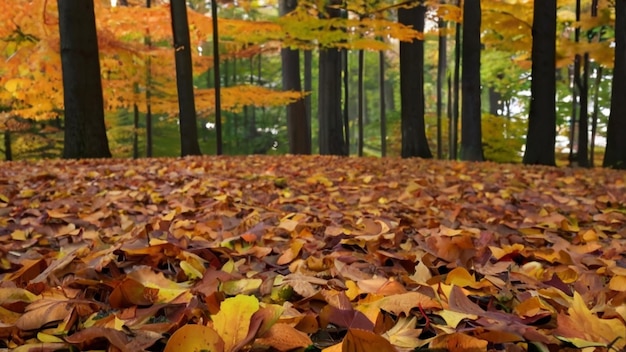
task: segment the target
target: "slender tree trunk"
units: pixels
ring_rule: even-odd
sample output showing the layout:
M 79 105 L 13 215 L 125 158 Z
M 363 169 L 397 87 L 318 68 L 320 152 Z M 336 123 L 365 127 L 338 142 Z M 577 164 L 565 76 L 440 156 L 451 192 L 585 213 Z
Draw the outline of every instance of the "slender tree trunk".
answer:
M 12 153 L 12 149 L 11 138 L 12 138 L 10 130 L 5 130 L 4 133 L 4 141 L 5 161 L 9 161 L 13 160 Z
M 111 157 L 106 132 L 102 91 L 99 57 L 93 0 L 63 0 L 58 3 L 59 21 L 59 28 L 61 40 L 61 54 L 63 77 L 65 115 L 65 130 L 63 158 L 88 158 Z
M 626 96 L 626 0 L 615 0 L 615 11 L 616 15 L 615 22 L 615 52 L 611 99 L 611 107 L 607 131 L 607 145 L 603 163 L 604 167 L 620 169 L 626 169 L 626 127 L 626 105 L 623 101 Z
M 310 132 L 311 131 L 312 111 L 312 61 L 313 59 L 312 50 L 304 50 L 303 57 L 304 55 L 304 90 L 309 93 L 305 98 L 305 107 L 306 111 L 307 127 Z M 311 144 L 311 149 L 312 147 L 312 141 Z
M 386 98 L 385 93 L 385 52 L 380 50 L 379 55 L 379 103 L 380 125 L 381 151 L 381 157 L 385 157 L 387 153 L 386 139 L 387 137 L 386 105 L 385 102 Z
M 213 42 L 213 63 L 214 81 L 215 103 L 215 120 L 216 142 L 216 155 L 223 155 L 223 135 L 222 130 L 221 107 L 221 90 L 220 67 L 219 40 L 218 14 L 217 5 L 217 1 L 211 1 L 211 6 L 212 26 L 213 32 L 212 36 Z
M 450 134 L 450 160 L 457 160 L 458 144 L 458 125 L 460 106 L 460 72 L 461 50 L 461 36 L 462 28 L 460 23 L 456 23 L 455 46 L 454 76 L 453 81 L 453 99 L 452 120 L 452 124 L 449 132 Z
M 357 92 L 358 98 L 357 99 L 358 105 L 357 109 L 358 137 L 357 154 L 359 157 L 363 157 L 364 139 L 364 107 L 365 103 L 364 98 L 364 81 L 363 77 L 364 73 L 364 50 L 359 50 L 358 53 L 358 94 Z
M 348 155 L 348 145 L 346 142 L 347 125 L 342 120 L 342 107 L 341 103 L 342 91 L 341 77 L 342 71 L 342 56 L 340 50 L 336 48 L 321 48 L 319 52 L 319 60 L 318 103 L 319 135 L 318 139 L 319 145 L 319 153 L 323 155 L 327 154 L 336 155 Z M 326 9 L 330 18 L 336 18 L 340 17 L 340 10 L 334 7 Z M 333 0 L 330 5 L 339 5 L 337 0 Z
M 146 62 L 146 90 L 145 94 L 146 98 L 146 117 L 145 115 L 146 123 L 146 157 L 153 157 L 153 143 L 152 138 L 153 134 L 152 127 L 151 99 L 151 87 L 152 81 L 151 62 L 151 58 L 152 57 L 148 56 Z M 144 39 L 149 50 L 152 46 L 151 38 L 149 34 Z M 146 0 L 146 7 L 149 8 L 151 7 L 151 0 Z
M 139 158 L 139 137 L 138 133 L 139 125 L 139 112 L 137 104 L 133 104 L 133 128 L 134 126 L 133 133 L 133 158 L 135 159 Z
M 447 72 L 447 33 L 445 33 L 447 25 L 443 19 L 439 19 L 438 24 L 439 29 L 438 46 L 438 56 L 437 79 L 437 159 L 443 159 L 443 141 L 442 132 L 443 106 L 444 102 L 443 98 L 444 82 Z
M 453 136 L 452 134 L 454 121 L 453 114 L 453 90 L 452 77 L 448 74 L 447 83 L 447 102 L 446 106 L 448 122 L 448 159 L 455 160 L 455 157 L 453 157 Z
M 400 42 L 400 49 L 401 113 L 402 148 L 401 157 L 406 158 L 411 157 L 432 158 L 425 131 L 424 106 L 424 40 L 414 40 L 410 42 Z M 424 32 L 424 27 L 426 7 L 421 5 L 409 9 L 403 8 L 398 9 L 398 19 L 401 24 L 412 26 L 416 31 Z
M 578 147 L 576 157 L 576 165 L 583 167 L 588 167 L 589 162 L 588 157 L 588 98 L 588 82 L 589 56 L 586 52 L 583 57 L 576 55 L 575 60 L 574 85 L 579 97 L 579 102 L 578 106 L 579 110 L 578 133 L 578 139 L 577 143 Z M 581 0 L 576 0 L 576 20 L 578 23 L 581 19 Z M 575 41 L 577 44 L 580 40 L 580 27 L 575 28 Z M 582 61 L 582 74 L 581 71 L 581 59 Z M 576 101 L 576 95 L 573 100 Z
M 589 54 L 585 53 L 582 58 L 582 78 L 579 74 L 577 84 L 579 87 L 580 106 L 579 121 L 577 164 L 581 167 L 589 167 L 589 148 L 588 150 L 589 139 L 588 92 L 588 82 L 589 60 Z
M 310 126 L 307 120 L 307 109 L 304 97 L 299 100 L 288 105 L 287 108 L 287 127 L 290 153 L 295 154 L 311 154 L 311 137 Z M 302 90 L 300 75 L 300 68 L 299 51 L 288 48 L 281 49 L 282 69 L 282 84 L 283 90 L 301 92 Z M 280 0 L 279 5 L 280 15 L 283 16 L 294 10 L 297 6 L 297 0 Z
M 350 155 L 350 109 L 349 82 L 350 78 L 349 65 L 349 58 L 347 49 L 341 49 L 342 62 L 343 92 L 343 111 L 344 135 L 346 150 L 346 155 Z
M 181 156 L 201 155 L 198 139 L 196 114 L 194 98 L 190 39 L 189 35 L 187 15 L 187 7 L 184 0 L 172 0 L 170 4 L 176 64 L 176 72 L 179 107 L 180 135 L 181 141 Z
M 483 161 L 481 121 L 481 113 L 480 61 L 481 51 L 480 37 L 481 15 L 481 9 L 480 0 L 464 0 L 463 21 L 463 42 L 462 57 L 463 61 L 462 82 L 462 90 L 463 94 L 462 101 L 462 123 L 461 160 L 478 161 Z
M 502 94 L 493 87 L 489 87 L 489 114 L 496 116 L 504 116 L 504 107 Z
M 594 91 L 594 109 L 592 115 L 591 137 L 590 142 L 590 167 L 595 167 L 595 141 L 597 133 L 598 114 L 599 110 L 599 88 L 601 83 L 603 72 L 603 68 L 598 64 L 596 71 L 596 75 Z
M 528 130 L 525 153 L 523 159 L 524 164 L 532 164 L 555 165 L 555 152 L 554 147 L 556 135 L 556 109 L 555 105 L 556 85 L 555 65 L 556 55 L 556 0 L 534 0 L 534 7 L 532 55 L 532 70 L 531 97 Z

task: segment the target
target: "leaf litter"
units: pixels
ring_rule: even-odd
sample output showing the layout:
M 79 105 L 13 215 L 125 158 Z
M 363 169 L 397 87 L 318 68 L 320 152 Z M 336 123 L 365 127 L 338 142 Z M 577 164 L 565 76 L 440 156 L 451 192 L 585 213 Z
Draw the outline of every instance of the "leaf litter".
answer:
M 0 347 L 19 350 L 104 349 L 111 351 L 282 351 L 299 350 L 316 351 L 509 350 L 513 351 L 575 349 L 594 351 L 623 350 L 626 345 L 626 173 L 602 169 L 586 170 L 483 163 L 313 156 L 249 156 L 245 157 L 195 157 L 167 159 L 4 162 L 0 174 Z

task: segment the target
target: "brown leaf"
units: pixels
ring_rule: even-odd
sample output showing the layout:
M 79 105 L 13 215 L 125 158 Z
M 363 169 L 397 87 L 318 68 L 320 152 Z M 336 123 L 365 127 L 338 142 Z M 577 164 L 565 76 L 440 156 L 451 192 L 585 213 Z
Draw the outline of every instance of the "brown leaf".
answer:
M 271 328 L 263 335 L 255 340 L 255 343 L 260 345 L 269 346 L 279 351 L 289 351 L 298 348 L 305 348 L 311 345 L 312 343 L 311 339 L 303 332 L 299 331 L 287 324 L 278 323 L 271 326 Z

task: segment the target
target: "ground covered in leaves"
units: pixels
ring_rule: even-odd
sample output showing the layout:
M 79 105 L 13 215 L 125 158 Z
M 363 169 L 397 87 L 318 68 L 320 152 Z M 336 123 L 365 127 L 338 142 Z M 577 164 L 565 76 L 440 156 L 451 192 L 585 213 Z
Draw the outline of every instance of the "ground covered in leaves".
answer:
M 584 170 L 492 164 L 391 159 L 319 157 L 265 157 L 255 156 L 170 159 L 4 162 L 0 170 L 0 347 L 23 351 L 85 350 L 132 351 L 315 351 L 512 350 L 552 351 L 579 348 L 620 351 L 626 344 L 626 173 L 608 170 Z

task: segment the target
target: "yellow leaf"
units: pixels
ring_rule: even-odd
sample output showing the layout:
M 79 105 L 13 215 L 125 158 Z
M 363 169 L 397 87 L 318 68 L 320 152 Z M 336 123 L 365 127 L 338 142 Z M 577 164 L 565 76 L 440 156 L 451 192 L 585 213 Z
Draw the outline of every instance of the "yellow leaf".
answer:
M 255 312 L 259 309 L 259 302 L 254 296 L 239 295 L 228 298 L 221 303 L 219 312 L 212 317 L 214 329 L 224 341 L 224 351 L 229 352 L 233 351 L 234 347 L 247 336 L 250 324 L 250 319 Z
M 205 351 L 220 352 L 224 351 L 224 342 L 220 337 L 216 331 L 209 327 L 201 325 L 185 325 L 173 333 L 165 347 L 164 352 L 174 352 L 183 351 L 196 352 Z
M 47 343 L 62 343 L 65 341 L 61 339 L 60 338 L 53 335 L 47 334 L 42 332 L 38 332 L 37 335 L 37 339 L 42 342 Z
M 459 323 L 464 319 L 474 320 L 478 318 L 476 315 L 452 311 L 450 310 L 441 310 L 443 311 L 436 313 L 444 319 L 449 327 L 456 328 Z
M 423 343 L 418 337 L 422 331 L 421 329 L 416 329 L 417 319 L 416 315 L 410 318 L 406 317 L 400 317 L 395 326 L 382 335 L 384 337 L 393 345 L 398 347 L 410 349 L 414 349 Z
M 183 270 L 189 279 L 198 279 L 203 277 L 203 274 L 190 263 L 184 260 L 180 262 L 180 266 L 182 270 Z
M 622 292 L 626 291 L 626 277 L 619 275 L 617 275 L 612 277 L 609 283 L 609 289 L 616 291 Z

